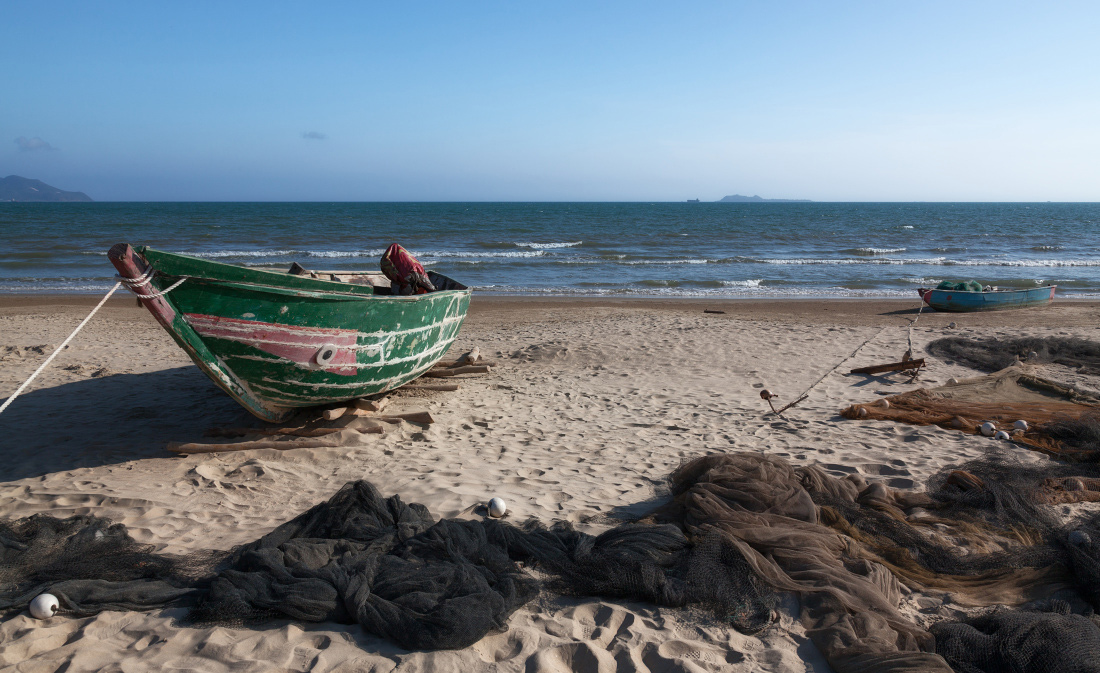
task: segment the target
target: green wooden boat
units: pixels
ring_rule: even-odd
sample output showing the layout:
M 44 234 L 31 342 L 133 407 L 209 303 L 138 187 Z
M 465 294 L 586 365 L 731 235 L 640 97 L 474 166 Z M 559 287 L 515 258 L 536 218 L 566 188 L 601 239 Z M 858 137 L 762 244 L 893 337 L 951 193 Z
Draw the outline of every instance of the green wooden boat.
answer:
M 221 388 L 257 417 L 279 423 L 297 408 L 336 403 L 397 388 L 425 373 L 445 354 L 459 332 L 469 304 L 470 289 L 444 276 L 428 272 L 438 291 L 412 296 L 391 295 L 387 284 L 368 284 L 369 276 L 347 275 L 338 281 L 220 263 L 121 243 L 107 253 L 123 281 L 200 368 Z

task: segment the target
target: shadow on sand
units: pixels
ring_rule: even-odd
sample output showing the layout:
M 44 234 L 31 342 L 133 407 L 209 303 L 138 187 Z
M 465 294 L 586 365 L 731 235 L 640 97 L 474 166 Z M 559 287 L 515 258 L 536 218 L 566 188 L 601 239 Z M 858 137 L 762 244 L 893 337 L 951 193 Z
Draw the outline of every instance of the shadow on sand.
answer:
M 81 468 L 121 463 L 141 459 L 174 457 L 164 448 L 168 441 L 197 441 L 206 428 L 217 425 L 251 425 L 255 420 L 193 365 L 139 374 L 120 374 L 76 381 L 23 394 L 0 417 L 0 481 L 11 481 Z

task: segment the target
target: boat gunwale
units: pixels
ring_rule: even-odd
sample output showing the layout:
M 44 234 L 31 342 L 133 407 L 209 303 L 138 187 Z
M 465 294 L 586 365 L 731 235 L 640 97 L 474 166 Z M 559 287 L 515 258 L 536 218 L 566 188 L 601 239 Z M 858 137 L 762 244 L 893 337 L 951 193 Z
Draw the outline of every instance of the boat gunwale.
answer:
M 266 291 L 277 294 L 319 299 L 385 301 L 415 302 L 460 294 L 471 295 L 471 288 L 438 291 L 412 295 L 374 294 L 374 286 L 363 286 L 321 279 L 302 277 L 267 269 L 258 269 L 157 250 L 145 245 L 133 249 L 161 276 L 178 279 L 182 278 L 230 287 L 236 286 L 245 291 Z M 170 268 L 173 263 L 198 267 L 198 273 L 184 269 L 162 269 L 165 261 Z M 219 268 L 246 277 L 238 279 L 219 277 L 216 272 Z M 147 253 L 153 253 L 152 258 Z

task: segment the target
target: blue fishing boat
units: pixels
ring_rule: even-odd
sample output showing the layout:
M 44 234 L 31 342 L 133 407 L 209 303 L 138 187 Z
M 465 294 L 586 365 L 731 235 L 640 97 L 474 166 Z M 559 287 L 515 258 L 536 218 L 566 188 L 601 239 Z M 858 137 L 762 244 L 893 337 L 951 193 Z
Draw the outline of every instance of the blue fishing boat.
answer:
M 996 289 L 985 291 L 963 291 L 951 289 L 934 289 L 920 288 L 918 292 L 926 304 L 938 311 L 953 312 L 970 312 L 1013 309 L 1050 304 L 1053 299 L 1057 286 L 1052 285 L 1020 290 L 1008 289 Z

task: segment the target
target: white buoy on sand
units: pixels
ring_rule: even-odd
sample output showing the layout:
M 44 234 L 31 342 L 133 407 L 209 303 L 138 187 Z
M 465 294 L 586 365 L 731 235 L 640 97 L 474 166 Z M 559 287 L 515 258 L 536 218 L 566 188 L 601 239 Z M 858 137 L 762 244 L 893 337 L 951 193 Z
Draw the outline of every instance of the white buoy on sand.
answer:
M 1014 421 L 1014 428 L 1026 432 L 1028 429 L 1028 424 L 1026 420 L 1020 420 Z
M 955 378 L 951 378 L 947 381 L 947 385 L 956 385 L 960 382 Z
M 993 436 L 997 431 L 996 426 L 991 422 L 984 422 L 980 427 L 980 431 L 982 435 L 989 437 Z
M 488 510 L 491 517 L 498 518 L 504 516 L 506 509 L 506 504 L 500 497 L 493 497 L 488 504 Z
M 890 404 L 888 400 L 886 399 L 881 399 L 876 402 L 877 406 L 879 406 L 885 408 L 889 408 Z
M 858 415 L 860 418 L 864 418 L 868 416 L 868 412 L 866 408 L 862 407 L 860 407 L 858 411 Z
M 1002 431 L 998 431 L 995 435 L 995 439 L 1000 440 L 1007 440 L 1011 438 L 1008 432 Z
M 44 620 L 53 617 L 59 608 L 59 600 L 52 594 L 45 593 L 38 596 L 32 600 L 29 606 L 29 611 L 32 616 L 37 619 Z

